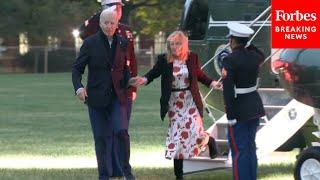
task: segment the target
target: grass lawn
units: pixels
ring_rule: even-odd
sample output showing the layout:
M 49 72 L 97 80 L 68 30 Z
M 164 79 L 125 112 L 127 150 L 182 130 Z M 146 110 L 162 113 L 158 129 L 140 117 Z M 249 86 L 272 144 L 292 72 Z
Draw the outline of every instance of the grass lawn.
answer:
M 70 73 L 61 73 L 57 74 L 38 74 L 0 75 L 0 148 L 0 179 L 92 179 L 97 179 L 93 141 L 86 106 L 80 103 L 74 95 Z M 168 123 L 160 121 L 159 110 L 160 83 L 157 81 L 139 90 L 138 98 L 134 106 L 130 124 L 130 131 L 132 150 L 132 164 L 138 179 L 173 179 L 172 162 L 164 159 L 164 142 Z M 259 167 L 259 179 L 292 179 L 294 155 L 288 155 L 292 159 L 275 164 L 264 164 Z M 188 175 L 186 179 L 231 179 L 231 172 L 226 170 L 220 170 Z M 211 121 L 205 117 L 205 126 L 210 127 Z M 53 169 L 50 165 L 51 161 L 56 163 Z

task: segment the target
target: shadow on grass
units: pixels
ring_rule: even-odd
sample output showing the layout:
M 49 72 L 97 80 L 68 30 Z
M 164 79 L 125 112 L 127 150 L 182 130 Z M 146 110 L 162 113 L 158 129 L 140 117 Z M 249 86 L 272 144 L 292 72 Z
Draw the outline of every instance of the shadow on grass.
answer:
M 53 180 L 94 180 L 98 179 L 97 174 L 97 170 L 94 168 L 87 168 L 83 169 L 0 169 L 0 179 L 13 180 Z M 259 167 L 258 178 L 261 179 L 278 179 L 282 176 L 292 176 L 294 165 L 292 164 L 273 164 L 269 165 L 262 165 Z M 173 170 L 172 168 L 133 168 L 138 180 L 169 180 L 174 179 Z M 222 170 L 214 170 L 197 173 L 193 174 L 185 175 L 185 179 L 196 180 L 208 180 L 212 179 L 227 180 L 232 179 L 232 173 L 231 169 L 224 169 Z

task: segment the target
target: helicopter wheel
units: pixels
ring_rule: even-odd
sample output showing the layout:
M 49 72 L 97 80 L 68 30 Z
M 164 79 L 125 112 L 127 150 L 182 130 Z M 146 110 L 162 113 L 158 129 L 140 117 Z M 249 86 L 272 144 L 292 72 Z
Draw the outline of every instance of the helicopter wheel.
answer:
M 294 173 L 295 180 L 320 180 L 320 147 L 316 146 L 314 146 L 307 148 L 308 149 L 302 151 L 298 156 L 295 168 Z

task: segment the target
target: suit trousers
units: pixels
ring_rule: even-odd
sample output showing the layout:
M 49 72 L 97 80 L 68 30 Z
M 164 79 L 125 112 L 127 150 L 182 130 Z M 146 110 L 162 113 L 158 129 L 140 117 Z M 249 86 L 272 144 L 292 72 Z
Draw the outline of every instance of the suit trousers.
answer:
M 123 175 L 127 177 L 132 176 L 131 167 L 129 163 L 130 155 L 130 141 L 128 131 L 128 114 L 127 107 L 120 105 L 119 99 L 115 96 L 112 100 L 110 106 L 103 108 L 96 108 L 88 106 L 90 120 L 95 143 L 96 158 L 97 158 L 99 176 L 99 180 L 105 180 L 112 176 Z M 119 174 L 114 174 L 117 170 Z
M 255 140 L 257 128 L 259 124 L 259 118 L 242 122 L 238 122 L 233 126 L 229 126 L 228 131 L 228 136 L 229 144 L 231 148 L 233 167 L 233 176 L 234 180 L 257 180 L 257 162 L 256 147 Z
M 97 160 L 99 177 L 99 180 L 108 180 L 109 178 L 112 174 L 112 156 L 113 134 L 113 128 L 111 118 L 111 112 L 110 108 L 97 108 L 89 106 L 88 105 L 89 116 L 93 134 L 94 139 L 96 156 Z
M 112 163 L 113 171 L 112 176 L 115 177 L 120 177 L 124 175 L 127 176 L 131 175 L 131 167 L 129 163 L 130 153 L 130 140 L 128 132 L 130 118 L 131 114 L 132 104 L 132 100 L 128 98 L 128 102 L 126 110 L 123 109 L 120 105 L 119 100 L 115 99 L 111 117 L 114 125 L 113 142 L 114 142 L 112 150 Z M 120 116 L 118 115 L 125 111 L 126 111 L 126 116 Z M 121 167 L 121 163 L 123 164 Z

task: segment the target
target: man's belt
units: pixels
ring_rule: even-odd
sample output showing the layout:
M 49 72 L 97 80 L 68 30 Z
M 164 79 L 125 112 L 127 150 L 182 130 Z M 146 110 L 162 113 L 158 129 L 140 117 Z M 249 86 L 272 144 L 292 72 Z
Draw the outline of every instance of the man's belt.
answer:
M 255 85 L 255 86 L 247 88 L 238 88 L 234 87 L 235 94 L 235 98 L 236 98 L 238 94 L 247 94 L 253 92 L 257 90 L 258 84 Z

